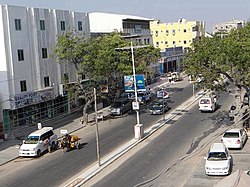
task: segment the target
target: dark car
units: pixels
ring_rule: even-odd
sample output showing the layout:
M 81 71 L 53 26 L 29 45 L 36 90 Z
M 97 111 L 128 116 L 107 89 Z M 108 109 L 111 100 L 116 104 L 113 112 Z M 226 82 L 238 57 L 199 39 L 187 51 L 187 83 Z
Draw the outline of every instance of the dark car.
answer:
M 110 110 L 110 114 L 113 115 L 117 115 L 119 116 L 131 110 L 132 110 L 132 100 L 130 99 L 118 99 L 120 100 L 115 100 L 113 104 L 112 102 L 110 109 L 108 110 Z
M 160 100 L 153 101 L 149 107 L 149 113 L 153 115 L 154 114 L 162 114 L 169 110 L 170 108 L 166 100 L 164 99 L 158 99 Z

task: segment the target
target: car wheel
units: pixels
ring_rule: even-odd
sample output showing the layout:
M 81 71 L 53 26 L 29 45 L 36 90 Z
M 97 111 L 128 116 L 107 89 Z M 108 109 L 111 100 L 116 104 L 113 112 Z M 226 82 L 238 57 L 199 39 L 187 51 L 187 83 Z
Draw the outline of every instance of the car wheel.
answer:
M 41 156 L 41 152 L 40 148 L 37 152 L 37 157 L 40 157 Z

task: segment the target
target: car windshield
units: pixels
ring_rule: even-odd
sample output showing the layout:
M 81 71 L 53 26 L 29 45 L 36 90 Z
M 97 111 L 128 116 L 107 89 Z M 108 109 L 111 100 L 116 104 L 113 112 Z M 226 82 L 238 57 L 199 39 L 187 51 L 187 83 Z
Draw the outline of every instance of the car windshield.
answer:
M 122 105 L 122 103 L 120 102 L 116 102 L 112 104 L 111 107 L 118 108 L 116 107 L 121 107 Z
M 155 108 L 153 109 L 158 108 L 159 108 L 159 109 L 163 107 L 163 104 L 158 102 L 156 102 L 152 104 L 151 107 L 151 108 Z
M 225 152 L 210 152 L 208 156 L 208 160 L 226 160 L 227 158 Z
M 237 132 L 225 132 L 223 137 L 226 138 L 239 138 L 239 133 Z
M 39 136 L 28 136 L 25 140 L 25 142 L 23 143 L 30 144 L 36 144 L 39 140 Z

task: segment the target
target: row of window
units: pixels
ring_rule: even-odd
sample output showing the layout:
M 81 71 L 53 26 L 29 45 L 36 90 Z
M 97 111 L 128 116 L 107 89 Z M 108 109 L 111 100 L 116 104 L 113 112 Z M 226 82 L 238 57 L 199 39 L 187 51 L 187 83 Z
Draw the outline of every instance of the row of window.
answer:
M 142 44 L 150 44 L 150 39 L 148 38 L 144 38 L 144 43 Z M 140 44 L 142 43 L 142 39 L 135 39 L 136 42 Z
M 15 30 L 22 30 L 21 19 L 15 19 Z M 65 21 L 60 21 L 60 27 L 62 31 L 65 31 L 66 29 L 66 25 Z M 45 20 L 40 20 L 40 30 L 44 31 L 45 29 Z M 83 30 L 83 22 L 79 21 L 78 22 L 78 30 L 81 31 Z
M 198 31 L 198 26 L 194 26 L 196 27 L 192 27 L 192 32 Z M 175 35 L 176 34 L 176 30 L 173 29 L 172 31 L 172 35 Z M 169 34 L 169 30 L 166 30 L 165 33 L 167 36 Z M 155 35 L 158 36 L 159 32 L 157 31 L 155 31 Z M 187 29 L 183 29 L 183 32 L 186 33 L 187 33 Z M 178 29 L 179 32 L 182 30 Z M 162 30 L 161 32 L 163 32 Z M 190 29 L 189 30 L 190 32 Z M 152 33 L 153 35 L 153 32 Z
M 156 42 L 156 47 L 160 46 L 159 45 L 159 42 Z M 185 40 L 184 39 L 183 44 L 187 44 L 187 41 Z M 176 45 L 176 41 L 173 41 L 172 44 L 175 45 Z M 165 45 L 168 45 L 168 41 L 165 41 Z M 189 40 L 189 43 L 191 43 L 191 40 Z M 160 42 L 163 43 L 163 41 Z M 178 42 L 181 43 L 181 41 Z
M 22 49 L 18 49 L 17 52 L 18 57 L 18 61 L 24 61 L 24 50 Z M 48 53 L 47 48 L 42 48 L 42 58 L 44 59 L 48 58 Z
M 23 92 L 27 91 L 27 89 L 26 80 L 22 80 L 21 82 L 20 80 L 20 86 L 21 92 Z M 45 87 L 49 87 L 50 85 L 50 81 L 49 76 L 45 77 L 44 78 L 44 85 Z
M 167 36 L 169 34 L 169 30 L 166 30 L 165 33 Z M 172 34 L 175 35 L 176 33 L 176 31 L 174 30 L 172 30 Z M 157 31 L 155 31 L 156 36 L 158 36 L 159 32 Z M 183 32 L 186 33 L 187 31 L 187 29 L 183 29 Z M 163 32 L 162 30 L 161 32 Z M 180 32 L 180 29 L 179 30 Z

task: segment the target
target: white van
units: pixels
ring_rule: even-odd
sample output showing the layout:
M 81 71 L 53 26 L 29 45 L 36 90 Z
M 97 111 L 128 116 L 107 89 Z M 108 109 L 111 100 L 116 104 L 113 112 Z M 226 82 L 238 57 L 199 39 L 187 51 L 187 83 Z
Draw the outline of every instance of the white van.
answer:
M 34 156 L 39 157 L 42 153 L 48 149 L 49 145 L 50 145 L 52 149 L 55 149 L 57 145 L 57 135 L 54 133 L 53 128 L 54 127 L 44 127 L 41 129 L 37 130 L 32 133 L 24 140 L 23 139 L 23 143 L 20 148 L 19 152 L 19 156 L 23 156 L 21 157 L 28 156 Z
M 212 96 L 206 95 L 208 96 L 204 96 L 200 98 L 199 103 L 199 111 L 203 112 L 204 111 L 209 111 L 214 112 L 217 106 L 217 98 Z

